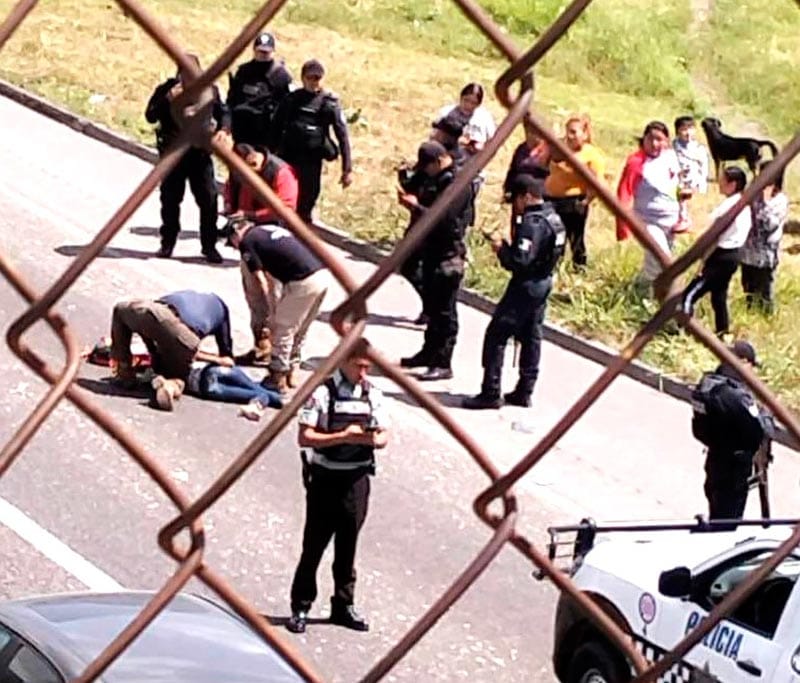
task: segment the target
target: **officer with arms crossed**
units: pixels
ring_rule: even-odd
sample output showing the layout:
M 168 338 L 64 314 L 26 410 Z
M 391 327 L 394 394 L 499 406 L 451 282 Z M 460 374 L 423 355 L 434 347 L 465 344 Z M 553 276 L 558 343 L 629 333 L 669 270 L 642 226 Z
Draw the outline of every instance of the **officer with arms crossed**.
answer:
M 458 332 L 457 295 L 464 273 L 466 252 L 465 237 L 469 222 L 473 188 L 469 185 L 449 203 L 443 216 L 419 247 L 422 258 L 422 285 L 423 311 L 428 317 L 423 346 L 415 355 L 401 359 L 400 364 L 403 368 L 429 367 L 418 379 L 432 381 L 452 378 L 452 357 Z M 415 174 L 423 179 L 412 188 L 407 185 L 398 189 L 398 202 L 410 211 L 413 222 L 422 217 L 435 201 L 454 181 L 459 170 L 452 156 L 440 142 L 431 140 L 424 143 L 419 147 Z
M 273 124 L 273 139 L 271 148 L 296 169 L 298 175 L 300 190 L 297 212 L 304 221 L 311 222 L 312 212 L 320 194 L 322 165 L 323 161 L 334 161 L 341 153 L 342 171 L 339 183 L 346 189 L 352 182 L 352 162 L 348 130 L 338 97 L 334 94 L 323 89 L 321 84 L 325 71 L 321 63 L 313 59 L 304 63 L 301 70 L 302 88 L 291 93 L 284 99 L 276 112 Z M 330 136 L 331 127 L 339 145 L 338 149 Z
M 353 607 L 356 576 L 354 565 L 358 535 L 366 517 L 370 488 L 369 476 L 375 471 L 374 450 L 385 448 L 388 442 L 388 423 L 381 392 L 365 379 L 370 367 L 368 342 L 361 338 L 338 370 L 314 391 L 299 416 L 298 444 L 304 451 L 304 480 L 306 487 L 306 516 L 302 553 L 291 587 L 291 616 L 286 628 L 295 633 L 305 632 L 308 613 L 317 595 L 316 573 L 323 554 L 330 541 L 334 536 L 334 595 L 331 599 L 331 622 L 358 631 L 368 631 L 368 623 Z
M 692 394 L 692 432 L 695 437 L 708 447 L 705 465 L 706 479 L 704 489 L 709 505 L 709 519 L 741 519 L 744 513 L 755 454 L 763 447 L 768 448 L 774 433 L 774 425 L 771 415 L 759 409 L 754 398 L 734 367 L 723 362 L 713 373 L 705 373 Z M 749 342 L 739 340 L 729 349 L 740 359 L 754 367 L 758 366 L 755 350 Z
M 209 263 L 221 263 L 223 259 L 216 248 L 217 232 L 217 193 L 211 154 L 206 148 L 190 147 L 170 173 L 162 181 L 160 191 L 162 224 L 160 229 L 161 245 L 157 255 L 168 259 L 172 254 L 180 229 L 180 208 L 184 195 L 187 180 L 200 212 L 200 233 L 202 253 Z M 178 136 L 180 128 L 172 113 L 173 102 L 183 91 L 184 83 L 189 76 L 179 70 L 178 74 L 162 83 L 153 92 L 146 109 L 146 118 L 149 123 L 159 125 L 156 132 L 158 152 L 162 155 Z M 212 115 L 207 124 L 218 140 L 230 143 L 230 117 L 227 109 L 221 100 L 216 86 L 212 86 L 214 102 Z M 199 68 L 199 61 L 196 55 L 188 54 L 188 58 Z
M 275 38 L 271 33 L 265 32 L 256 37 L 253 46 L 253 59 L 241 65 L 233 76 L 229 76 L 229 85 L 227 104 L 231 112 L 233 139 L 235 143 L 247 143 L 260 146 L 267 146 L 270 141 L 270 128 L 275 111 L 282 100 L 289 94 L 292 78 L 283 63 L 274 60 Z
M 512 274 L 506 291 L 496 308 L 485 334 L 482 356 L 484 375 L 480 393 L 464 400 L 463 407 L 471 409 L 498 409 L 503 403 L 501 396 L 501 376 L 506 345 L 511 336 L 521 343 L 519 378 L 516 388 L 504 397 L 507 404 L 527 407 L 538 376 L 543 325 L 548 297 L 552 286 L 552 273 L 564 250 L 566 234 L 562 221 L 549 204 L 543 202 L 544 181 L 523 173 L 515 177 L 509 184 L 512 205 L 511 242 L 504 241 L 495 232 L 492 237 L 492 246 L 502 266 Z

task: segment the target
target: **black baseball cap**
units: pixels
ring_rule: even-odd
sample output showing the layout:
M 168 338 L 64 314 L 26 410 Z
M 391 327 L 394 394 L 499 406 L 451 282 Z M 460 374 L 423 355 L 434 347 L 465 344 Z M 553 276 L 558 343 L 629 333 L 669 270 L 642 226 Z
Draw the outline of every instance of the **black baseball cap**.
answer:
M 253 48 L 259 51 L 271 51 L 275 49 L 275 40 L 274 35 L 268 32 L 264 32 L 257 36 L 254 41 Z
M 459 138 L 462 134 L 464 128 L 469 121 L 469 117 L 462 114 L 456 108 L 446 115 L 433 122 L 433 128 L 441 131 L 454 138 Z
M 426 141 L 420 145 L 418 151 L 417 164 L 415 168 L 419 170 L 428 164 L 438 160 L 439 159 L 448 154 L 447 149 L 439 141 Z
M 758 362 L 756 352 L 753 346 L 750 342 L 743 340 L 738 340 L 729 348 L 732 353 L 739 358 L 748 362 L 755 367 L 759 367 L 760 363 Z
M 518 174 L 511 179 L 508 189 L 508 193 L 511 199 L 524 194 L 530 194 L 541 199 L 544 195 L 544 181 L 529 174 Z
M 321 62 L 315 59 L 307 60 L 302 66 L 301 71 L 301 76 L 312 75 L 316 75 L 320 77 L 324 77 L 325 70 Z

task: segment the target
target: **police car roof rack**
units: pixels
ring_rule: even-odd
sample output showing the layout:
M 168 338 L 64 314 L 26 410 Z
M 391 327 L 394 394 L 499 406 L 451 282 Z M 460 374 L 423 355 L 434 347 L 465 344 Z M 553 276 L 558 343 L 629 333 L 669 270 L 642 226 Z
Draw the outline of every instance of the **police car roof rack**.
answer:
M 548 527 L 548 557 L 551 562 L 570 558 L 569 566 L 559 567 L 563 572 L 572 573 L 579 566 L 582 558 L 592 549 L 597 533 L 677 531 L 683 530 L 693 533 L 708 533 L 729 531 L 734 527 L 752 527 L 759 526 L 764 527 L 800 524 L 800 518 L 760 519 L 721 520 L 709 520 L 698 514 L 693 522 L 657 523 L 622 523 L 598 525 L 592 518 L 584 518 L 578 525 L 554 526 Z M 539 580 L 545 578 L 544 573 L 537 569 L 532 575 Z M 570 552 L 563 552 L 564 547 L 570 547 Z M 564 538 L 568 534 L 575 535 Z

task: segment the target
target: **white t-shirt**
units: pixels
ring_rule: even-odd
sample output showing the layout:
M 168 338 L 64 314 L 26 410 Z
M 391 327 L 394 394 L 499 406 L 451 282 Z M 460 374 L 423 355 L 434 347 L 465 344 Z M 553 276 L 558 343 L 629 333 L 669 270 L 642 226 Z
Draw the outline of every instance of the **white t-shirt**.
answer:
M 730 226 L 720 236 L 717 246 L 723 249 L 735 249 L 741 247 L 745 242 L 752 226 L 752 214 L 749 206 L 745 206 L 736 216 Z M 711 213 L 710 218 L 712 223 L 718 218 L 727 212 L 741 198 L 741 193 L 735 193 L 722 201 Z
M 463 136 L 482 145 L 486 143 L 496 132 L 496 125 L 491 112 L 483 106 L 479 106 L 474 111 L 463 131 Z M 435 120 L 437 121 L 445 117 L 452 111 L 456 109 L 456 105 L 446 105 L 439 110 Z

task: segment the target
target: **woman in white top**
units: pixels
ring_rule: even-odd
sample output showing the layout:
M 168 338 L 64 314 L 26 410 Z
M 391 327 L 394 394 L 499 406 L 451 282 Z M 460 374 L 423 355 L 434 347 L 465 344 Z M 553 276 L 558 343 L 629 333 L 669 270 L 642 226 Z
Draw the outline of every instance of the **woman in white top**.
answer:
M 731 224 L 719 237 L 716 247 L 704 262 L 701 272 L 689 285 L 683 293 L 682 309 L 687 315 L 692 315 L 696 302 L 709 292 L 715 319 L 715 331 L 719 337 L 729 331 L 729 321 L 727 298 L 729 284 L 739 264 L 741 249 L 748 237 L 752 224 L 752 214 L 749 206 L 745 206 L 736 216 Z M 747 181 L 746 173 L 740 167 L 732 166 L 724 169 L 719 180 L 720 191 L 726 197 L 710 215 L 711 223 L 731 209 L 740 198 Z

